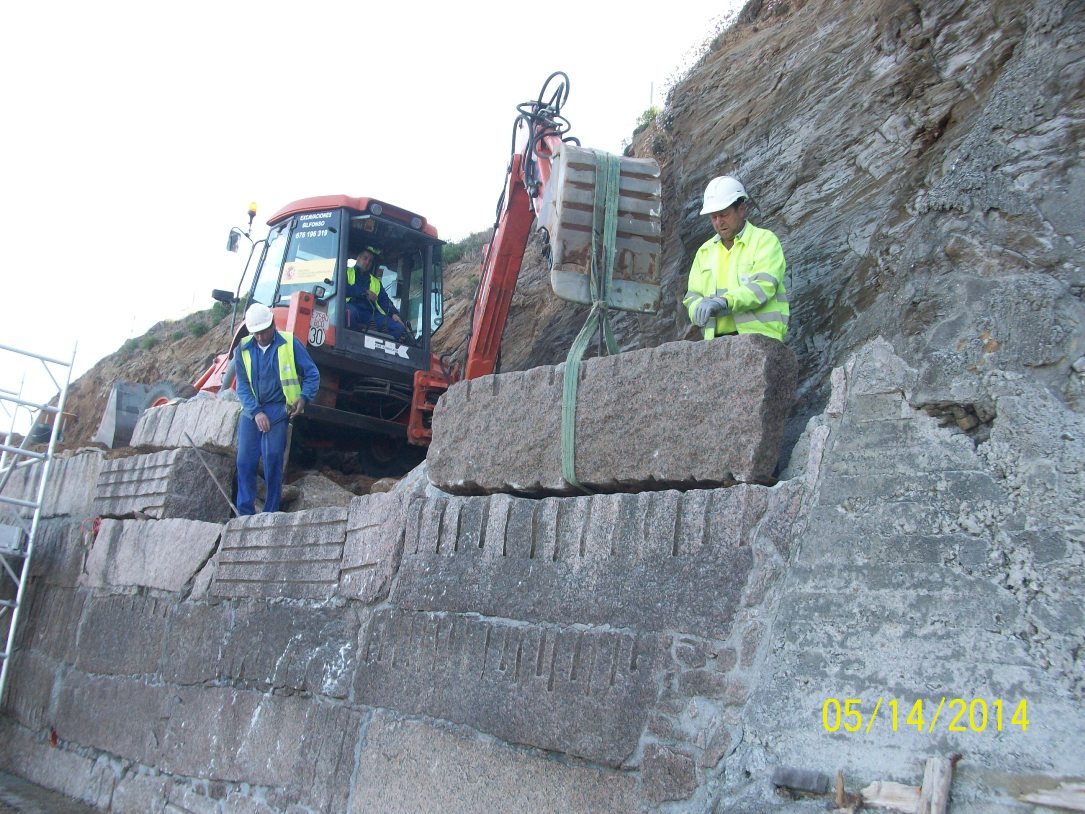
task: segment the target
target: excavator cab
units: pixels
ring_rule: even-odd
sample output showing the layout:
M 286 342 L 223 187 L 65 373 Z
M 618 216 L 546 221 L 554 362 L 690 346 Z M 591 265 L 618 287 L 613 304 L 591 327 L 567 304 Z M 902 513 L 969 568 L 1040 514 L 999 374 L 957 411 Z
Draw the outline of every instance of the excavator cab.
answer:
M 431 338 L 443 321 L 441 242 L 435 229 L 421 216 L 378 200 L 339 195 L 304 199 L 287 205 L 268 220 L 269 232 L 260 251 L 246 301 L 263 303 L 273 310 L 277 329 L 291 332 L 303 343 L 321 372 L 321 388 L 295 429 L 308 446 L 359 450 L 371 473 L 389 474 L 405 470 L 422 458 L 429 438 L 428 417 L 435 397 L 418 405 L 418 376 L 447 385 L 447 376 L 430 350 Z M 214 392 L 229 382 L 227 353 L 197 383 L 196 388 Z M 365 248 L 375 255 L 370 283 L 370 270 L 357 268 L 358 255 Z M 371 285 L 381 293 L 372 305 L 364 300 Z M 243 324 L 235 335 L 230 354 L 247 332 Z M 387 319 L 392 312 L 400 315 L 401 326 Z M 385 318 L 357 319 L 358 312 Z

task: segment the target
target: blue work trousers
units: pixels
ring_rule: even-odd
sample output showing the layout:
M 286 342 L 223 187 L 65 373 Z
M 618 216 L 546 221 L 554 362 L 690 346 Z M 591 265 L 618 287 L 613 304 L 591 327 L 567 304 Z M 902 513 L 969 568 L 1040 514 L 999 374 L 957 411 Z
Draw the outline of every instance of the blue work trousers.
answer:
M 376 312 L 368 302 L 363 299 L 360 303 L 352 302 L 347 304 L 348 316 L 348 327 L 360 331 L 374 330 L 391 335 L 395 340 L 402 342 L 407 338 L 407 331 L 404 325 L 394 320 L 388 315 Z
M 237 459 L 237 507 L 240 515 L 254 515 L 255 511 L 257 468 L 259 459 L 263 459 L 263 473 L 266 484 L 266 494 L 263 512 L 278 512 L 283 480 L 283 470 L 289 423 L 284 417 L 272 423 L 268 432 L 264 433 L 259 430 L 254 419 L 242 413 L 239 417 Z

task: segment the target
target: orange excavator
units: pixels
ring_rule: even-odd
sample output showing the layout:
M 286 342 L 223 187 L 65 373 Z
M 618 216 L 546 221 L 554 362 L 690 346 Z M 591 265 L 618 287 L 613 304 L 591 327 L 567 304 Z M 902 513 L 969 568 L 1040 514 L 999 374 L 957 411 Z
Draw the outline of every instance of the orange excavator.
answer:
M 235 250 L 241 235 L 249 239 L 253 250 L 236 292 L 214 291 L 214 298 L 228 305 L 238 303 L 249 265 L 257 259 L 245 300 L 271 306 L 278 329 L 291 332 L 304 343 L 321 373 L 320 391 L 295 428 L 303 446 L 358 450 L 362 469 L 373 475 L 402 474 L 421 461 L 431 438 L 431 416 L 438 398 L 454 382 L 494 373 L 510 303 L 533 225 L 544 239 L 556 295 L 590 305 L 594 297 L 589 279 L 599 228 L 595 215 L 600 161 L 607 154 L 580 147 L 560 111 L 568 96 L 568 77 L 559 71 L 547 79 L 537 100 L 518 105 L 512 154 L 491 240 L 484 253 L 464 359 L 441 358 L 431 351 L 431 340 L 443 320 L 442 244 L 436 229 L 421 215 L 378 199 L 335 195 L 303 199 L 284 206 L 269 219 L 267 237 L 255 242 L 239 228 L 231 230 L 228 248 Z M 618 222 L 613 237 L 613 279 L 608 307 L 653 313 L 659 304 L 660 185 L 658 164 L 652 159 L 620 158 L 620 186 L 610 203 Z M 348 324 L 347 283 L 354 275 L 354 258 L 365 248 L 376 249 L 378 278 L 407 327 L 406 338 L 382 332 L 372 325 Z M 232 352 L 247 330 L 240 325 L 230 346 L 193 385 L 198 391 L 213 393 L 232 385 Z M 249 230 L 256 210 L 249 208 Z

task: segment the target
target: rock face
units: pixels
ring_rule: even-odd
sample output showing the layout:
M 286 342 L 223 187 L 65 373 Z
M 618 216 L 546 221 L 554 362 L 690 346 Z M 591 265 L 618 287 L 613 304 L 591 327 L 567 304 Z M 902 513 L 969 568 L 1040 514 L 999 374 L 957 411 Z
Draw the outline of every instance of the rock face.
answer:
M 709 342 L 683 342 L 591 360 L 582 365 L 577 392 L 575 432 L 575 478 L 593 491 L 639 491 L 665 488 L 707 487 L 772 481 L 795 386 L 796 364 L 792 352 L 782 343 L 757 335 L 742 335 Z M 579 493 L 562 475 L 563 365 L 485 377 L 456 384 L 440 399 L 433 420 L 434 438 L 428 455 L 430 479 L 442 490 L 459 494 L 506 492 L 538 495 Z
M 710 231 L 697 213 L 703 183 L 721 171 L 740 174 L 760 206 L 756 221 L 779 232 L 790 261 L 792 324 L 787 343 L 799 359 L 799 405 L 777 484 L 574 497 L 448 496 L 414 473 L 388 494 L 355 498 L 349 507 L 233 524 L 213 543 L 205 523 L 189 520 L 198 550 L 171 553 L 166 577 L 133 551 L 144 531 L 131 520 L 106 529 L 116 568 L 100 552 L 84 577 L 81 510 L 97 482 L 101 456 L 68 465 L 74 497 L 45 524 L 0 725 L 0 766 L 114 812 L 629 811 L 747 814 L 824 811 L 827 801 L 778 795 L 772 777 L 844 773 L 849 793 L 877 780 L 919 785 L 924 759 L 962 752 L 951 788 L 950 814 L 1026 814 L 1025 793 L 1080 781 L 1085 689 L 1085 419 L 1082 415 L 1083 263 L 1085 13 L 1080 2 L 754 2 L 672 94 L 668 108 L 635 146 L 664 157 L 664 316 L 618 318 L 624 347 L 660 346 L 687 332 L 677 305 L 691 253 Z M 507 364 L 557 363 L 583 318 L 575 308 L 556 319 L 532 312 L 534 345 L 521 345 Z M 183 537 L 173 525 L 146 539 L 146 551 Z
M 732 173 L 744 180 L 756 203 L 754 222 L 778 232 L 788 257 L 792 323 L 788 340 L 802 364 L 800 392 L 814 407 L 827 397 L 826 376 L 859 343 L 881 334 L 920 371 L 917 394 L 922 400 L 990 403 L 983 376 L 995 370 L 1026 371 L 1081 411 L 1081 381 L 1070 366 L 1085 350 L 1082 290 L 1085 279 L 1085 169 L 1079 149 L 1085 129 L 1085 36 L 1079 2 L 977 3 L 751 3 L 744 12 L 746 22 L 723 34 L 696 70 L 674 88 L 657 129 L 640 143 L 665 162 L 665 250 L 671 305 L 680 298 L 691 252 L 712 230 L 697 213 L 703 186 L 716 174 Z M 641 320 L 631 334 L 644 333 L 643 344 L 656 344 L 657 330 Z M 680 332 L 685 319 L 676 307 L 663 315 Z M 743 82 L 728 82 L 736 64 L 742 65 Z

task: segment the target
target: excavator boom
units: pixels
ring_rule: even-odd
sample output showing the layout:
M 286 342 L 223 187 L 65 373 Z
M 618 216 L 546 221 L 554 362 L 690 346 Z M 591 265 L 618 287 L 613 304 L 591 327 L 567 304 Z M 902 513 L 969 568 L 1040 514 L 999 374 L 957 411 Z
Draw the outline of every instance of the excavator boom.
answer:
M 490 246 L 484 252 L 464 370 L 467 380 L 494 373 L 512 296 L 533 225 L 542 236 L 551 268 L 551 285 L 558 297 L 586 305 L 593 302 L 589 280 L 602 241 L 595 213 L 604 152 L 580 147 L 578 140 L 565 135 L 570 127 L 560 110 L 568 96 L 568 77 L 559 71 L 547 78 L 538 100 L 519 104 L 513 151 Z M 613 282 L 607 307 L 652 314 L 659 308 L 660 202 L 661 190 L 659 165 L 652 159 L 621 158 L 617 201 L 617 231 Z M 554 79 L 562 80 L 554 93 L 544 102 L 548 88 Z

